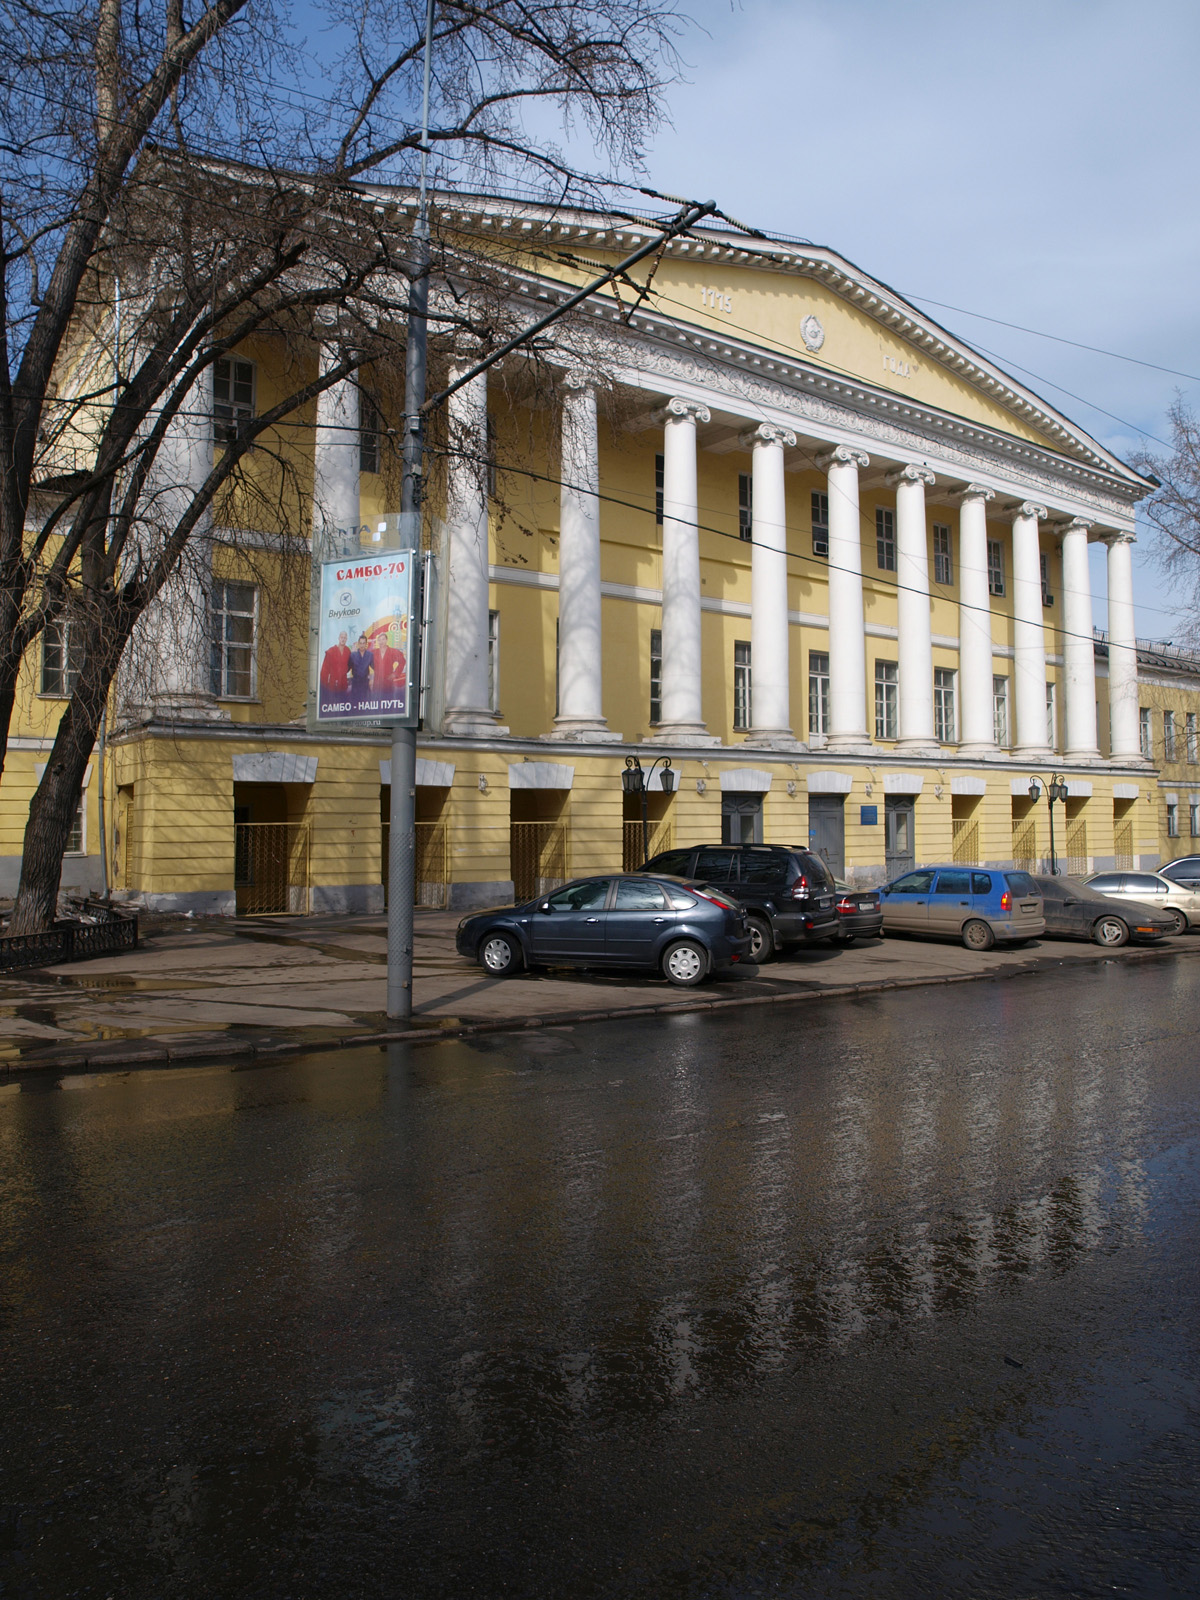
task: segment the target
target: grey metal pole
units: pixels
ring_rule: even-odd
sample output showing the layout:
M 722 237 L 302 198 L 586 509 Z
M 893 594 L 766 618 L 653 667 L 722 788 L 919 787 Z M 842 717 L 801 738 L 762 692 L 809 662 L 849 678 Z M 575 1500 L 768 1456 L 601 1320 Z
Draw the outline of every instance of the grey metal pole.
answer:
M 388 914 L 387 1013 L 389 1019 L 404 1020 L 411 1018 L 415 887 L 415 788 L 416 732 L 413 728 L 395 727 L 392 731 L 388 881 L 389 885 Z

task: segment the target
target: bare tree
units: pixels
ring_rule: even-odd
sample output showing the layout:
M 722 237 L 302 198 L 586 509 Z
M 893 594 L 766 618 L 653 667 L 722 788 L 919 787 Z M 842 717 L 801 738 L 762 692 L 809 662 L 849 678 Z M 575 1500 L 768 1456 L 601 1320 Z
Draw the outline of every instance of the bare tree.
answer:
M 1200 633 L 1200 421 L 1182 398 L 1177 398 L 1169 413 L 1172 449 L 1168 455 L 1142 452 L 1132 458 L 1136 469 L 1158 480 L 1160 486 L 1144 506 L 1145 515 L 1158 531 L 1155 553 L 1174 590 L 1194 619 L 1189 628 L 1193 635 Z
M 30 810 L 13 931 L 36 931 L 53 916 L 64 851 L 99 724 L 119 665 L 140 624 L 210 535 L 213 513 L 274 483 L 278 507 L 295 506 L 294 459 L 281 439 L 321 391 L 397 353 L 411 274 L 403 212 L 373 202 L 367 185 L 408 182 L 422 141 L 417 119 L 425 5 L 422 0 L 330 1 L 321 51 L 332 63 L 322 70 L 272 0 L 214 0 L 195 9 L 167 0 L 161 12 L 122 0 L 45 9 L 28 0 L 0 0 L 0 259 L 5 358 L 0 370 L 0 768 L 2 772 L 22 659 L 44 629 L 70 616 L 79 670 Z M 544 197 L 596 193 L 603 177 L 581 171 L 538 130 L 552 118 L 615 170 L 637 164 L 674 68 L 675 0 L 438 0 L 429 145 L 442 183 L 506 185 Z M 281 398 L 231 430 L 200 487 L 182 494 L 173 454 L 190 426 L 211 426 L 203 396 L 214 362 L 250 338 L 268 334 L 299 353 Z M 447 238 L 432 270 L 457 277 L 463 292 L 441 299 L 443 326 L 495 337 L 496 296 L 480 292 L 494 263 Z M 317 338 L 342 353 L 332 364 L 311 358 Z

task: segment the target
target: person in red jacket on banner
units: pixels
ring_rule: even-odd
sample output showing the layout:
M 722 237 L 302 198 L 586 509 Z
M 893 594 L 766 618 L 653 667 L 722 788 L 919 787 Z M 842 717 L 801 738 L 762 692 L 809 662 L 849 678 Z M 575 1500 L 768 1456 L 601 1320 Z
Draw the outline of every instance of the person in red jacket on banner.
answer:
M 399 648 L 400 632 L 398 628 L 392 627 L 388 632 L 386 645 L 380 653 L 375 687 L 383 694 L 402 700 L 405 694 L 407 678 L 406 654 Z
M 319 678 L 322 694 L 336 700 L 346 697 L 351 652 L 348 646 L 346 632 L 340 632 L 337 645 L 328 648 L 322 661 Z

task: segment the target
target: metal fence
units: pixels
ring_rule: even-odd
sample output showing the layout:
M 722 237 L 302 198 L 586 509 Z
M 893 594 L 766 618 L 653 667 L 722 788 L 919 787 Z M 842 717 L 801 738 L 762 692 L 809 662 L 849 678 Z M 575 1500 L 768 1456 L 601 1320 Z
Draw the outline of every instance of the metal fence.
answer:
M 1068 876 L 1083 877 L 1089 871 L 1088 848 L 1086 821 L 1079 820 L 1067 828 L 1066 846 L 1061 869 Z
M 235 876 L 236 910 L 238 915 L 301 915 L 309 911 L 311 834 L 308 823 L 237 823 L 235 827 Z
M 671 848 L 673 841 L 673 831 L 670 821 L 663 819 L 658 821 L 648 820 L 646 832 L 646 850 L 643 856 L 643 834 L 641 821 L 625 820 L 623 824 L 623 848 L 622 871 L 635 872 L 641 870 L 645 859 Z
M 560 822 L 511 822 L 510 827 L 510 868 L 517 902 L 532 899 L 564 883 L 567 879 L 567 825 Z
M 445 909 L 448 897 L 448 860 L 447 825 L 443 822 L 415 822 L 414 827 L 414 905 Z M 381 876 L 386 907 L 389 883 L 390 823 L 384 822 L 381 828 Z
M 1036 825 L 1032 820 L 1013 828 L 1013 862 L 1015 868 L 1032 873 L 1038 872 Z
M 98 901 L 84 901 L 82 914 L 92 919 L 88 921 L 59 921 L 50 929 L 34 934 L 0 936 L 0 971 L 12 971 L 80 960 L 136 948 L 138 943 L 138 920 L 137 913 Z
M 952 861 L 957 864 L 973 866 L 979 865 L 979 823 L 963 819 L 954 819 L 952 823 Z
M 1134 870 L 1136 866 L 1133 848 L 1133 827 L 1132 820 L 1114 827 L 1114 845 L 1115 867 L 1119 870 Z

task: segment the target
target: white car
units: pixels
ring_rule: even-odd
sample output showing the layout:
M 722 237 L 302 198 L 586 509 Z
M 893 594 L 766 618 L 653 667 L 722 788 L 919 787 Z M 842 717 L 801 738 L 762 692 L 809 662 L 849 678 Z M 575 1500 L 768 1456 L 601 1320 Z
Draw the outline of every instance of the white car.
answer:
M 1175 923 L 1173 932 L 1180 934 L 1200 924 L 1200 887 L 1174 881 L 1160 873 L 1140 871 L 1095 873 L 1083 880 L 1090 888 L 1112 898 L 1137 901 L 1160 911 Z

